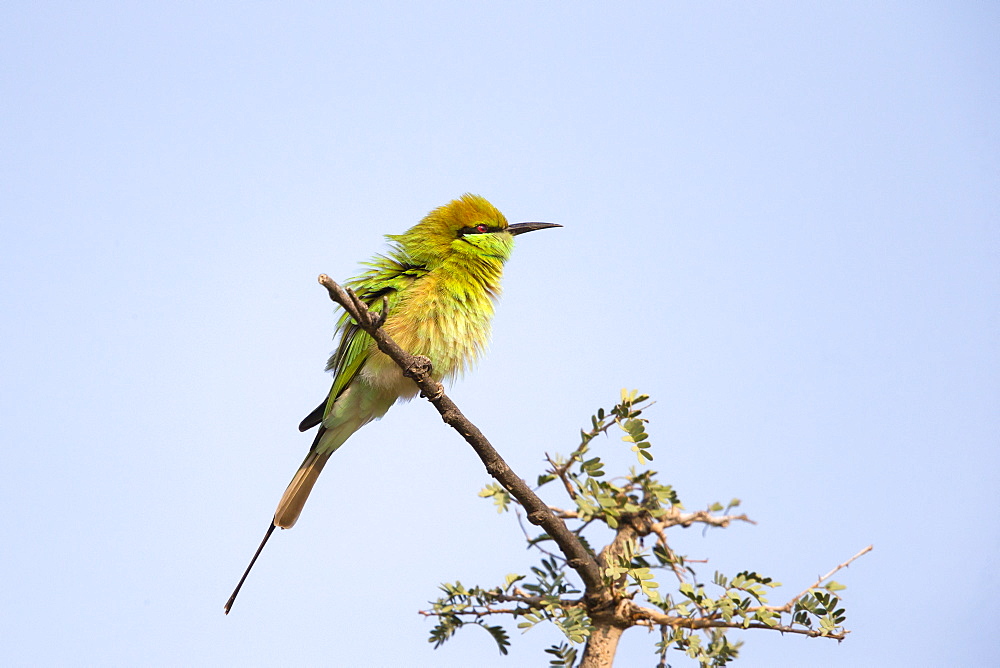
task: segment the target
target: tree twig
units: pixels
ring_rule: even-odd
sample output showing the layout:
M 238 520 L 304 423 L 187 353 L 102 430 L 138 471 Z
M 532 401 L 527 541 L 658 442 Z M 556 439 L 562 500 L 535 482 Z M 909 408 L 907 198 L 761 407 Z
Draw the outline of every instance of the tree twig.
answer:
M 705 525 L 726 528 L 732 521 L 740 521 L 752 524 L 757 524 L 745 514 L 735 515 L 713 515 L 709 510 L 701 510 L 685 514 L 675 507 L 671 507 L 663 518 L 654 525 L 662 529 L 678 525 L 686 528 L 695 523 L 701 523 Z
M 561 467 L 557 465 L 546 452 L 546 459 L 552 467 L 551 471 L 561 480 L 567 493 L 571 500 L 575 500 L 577 495 L 566 475 L 569 465 L 575 457 L 571 457 L 565 465 Z
M 685 572 L 678 562 L 676 554 L 670 546 L 667 540 L 663 525 L 654 524 L 651 528 L 656 535 L 659 543 L 662 547 L 665 554 L 669 560 L 671 568 L 680 583 L 684 583 L 686 580 Z
M 649 626 L 669 626 L 675 628 L 704 629 L 711 628 L 729 628 L 742 629 L 746 628 L 775 630 L 785 633 L 793 633 L 816 637 L 826 637 L 842 641 L 849 631 L 838 633 L 823 633 L 820 629 L 799 628 L 788 625 L 769 625 L 754 621 L 745 627 L 743 620 L 728 622 L 718 617 L 716 613 L 694 617 L 682 617 L 669 615 L 659 610 L 648 608 L 629 600 L 629 611 L 634 623 Z M 857 559 L 874 549 L 870 544 L 846 561 L 820 577 L 810 586 L 781 606 L 754 606 L 746 609 L 747 615 L 762 610 L 786 614 L 791 613 L 795 603 L 830 578 L 840 570 L 847 567 Z
M 547 534 L 543 534 L 537 537 L 533 538 L 529 535 L 528 531 L 523 522 L 522 515 L 519 508 L 515 508 L 515 514 L 519 526 L 527 543 L 529 548 L 533 547 L 549 557 L 565 562 L 566 558 L 563 554 L 556 554 L 540 546 L 540 543 L 546 538 L 550 538 Z M 555 513 L 558 518 L 558 513 Z
M 765 609 L 781 613 L 790 613 L 795 603 L 814 589 L 818 588 L 823 582 L 829 579 L 839 571 L 849 566 L 856 560 L 862 556 L 873 550 L 873 545 L 869 545 L 844 562 L 834 568 L 826 574 L 819 577 L 815 582 L 793 598 L 781 606 L 759 606 L 755 609 Z
M 820 629 L 798 628 L 786 625 L 777 625 L 771 626 L 758 622 L 752 622 L 746 626 L 742 620 L 727 621 L 717 617 L 683 617 L 667 615 L 661 611 L 641 606 L 629 600 L 627 604 L 636 624 L 652 627 L 659 626 L 667 626 L 673 628 L 685 628 L 695 630 L 715 628 L 750 629 L 767 629 L 784 633 L 790 633 L 806 635 L 812 637 L 825 637 L 842 641 L 850 631 L 845 631 L 841 633 L 823 633 Z

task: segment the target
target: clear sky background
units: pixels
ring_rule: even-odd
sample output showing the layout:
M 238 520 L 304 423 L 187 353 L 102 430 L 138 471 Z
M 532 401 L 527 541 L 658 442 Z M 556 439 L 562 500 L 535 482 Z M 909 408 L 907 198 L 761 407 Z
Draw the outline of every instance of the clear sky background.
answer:
M 851 633 L 844 643 L 758 632 L 744 634 L 744 666 L 980 666 L 1000 664 L 1000 645 L 988 621 L 1000 593 L 998 303 L 1000 292 L 1000 8 L 994 3 L 262 3 L 13 3 L 0 6 L 0 498 L 2 506 L 0 661 L 6 665 L 148 665 L 521 666 L 547 663 L 541 649 L 562 639 L 554 628 L 513 633 L 512 656 L 501 658 L 486 633 L 468 628 L 437 652 L 425 641 L 432 624 L 417 614 L 445 580 L 489 585 L 532 564 L 515 521 L 475 495 L 489 479 L 473 453 L 424 401 L 400 406 L 353 438 L 332 460 L 295 530 L 275 535 L 228 618 L 221 611 L 311 439 L 295 427 L 326 393 L 335 311 L 314 277 L 323 271 L 340 280 L 431 209 L 467 191 L 485 195 L 513 220 L 546 220 L 566 226 L 518 238 L 488 357 L 450 393 L 525 479 L 538 475 L 546 452 L 570 452 L 595 409 L 612 405 L 624 385 L 650 393 L 655 467 L 692 510 L 737 496 L 758 525 L 675 533 L 677 549 L 731 574 L 747 567 L 786 583 L 772 600 L 783 601 L 871 542 L 876 550 L 841 574 Z M 653 666 L 653 636 L 632 629 L 621 643 L 620 666 Z

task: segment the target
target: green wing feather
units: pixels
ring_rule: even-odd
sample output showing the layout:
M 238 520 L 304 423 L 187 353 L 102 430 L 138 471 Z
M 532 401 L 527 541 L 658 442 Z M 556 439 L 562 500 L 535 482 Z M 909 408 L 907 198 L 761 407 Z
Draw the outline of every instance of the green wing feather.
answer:
M 401 291 L 411 283 L 427 273 L 427 269 L 414 264 L 397 248 L 388 255 L 380 255 L 367 265 L 371 269 L 346 283 L 373 312 L 381 314 L 386 302 L 390 313 L 398 302 Z M 326 368 L 334 373 L 333 385 L 327 399 L 302 422 L 300 429 L 304 431 L 320 423 L 330 411 L 335 401 L 357 376 L 375 349 L 371 336 L 362 330 L 345 312 L 339 320 L 336 330 L 341 335 L 338 347 L 330 358 Z

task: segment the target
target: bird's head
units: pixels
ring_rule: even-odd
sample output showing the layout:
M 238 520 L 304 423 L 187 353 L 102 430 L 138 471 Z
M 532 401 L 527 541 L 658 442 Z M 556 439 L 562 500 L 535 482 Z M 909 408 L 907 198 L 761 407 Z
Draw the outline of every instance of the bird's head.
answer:
M 527 232 L 552 227 L 562 227 L 554 223 L 532 222 L 509 224 L 504 215 L 482 196 L 466 194 L 460 198 L 433 210 L 419 223 L 402 235 L 389 235 L 390 239 L 398 243 L 413 260 L 431 267 L 457 255 L 473 260 L 480 259 L 504 262 L 509 258 L 513 245 L 513 236 Z

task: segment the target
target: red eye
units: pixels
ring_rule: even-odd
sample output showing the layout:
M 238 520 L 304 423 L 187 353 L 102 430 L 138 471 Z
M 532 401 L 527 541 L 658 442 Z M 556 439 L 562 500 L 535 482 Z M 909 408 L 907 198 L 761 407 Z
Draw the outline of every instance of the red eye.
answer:
M 486 225 L 484 224 L 478 224 L 475 229 L 480 233 L 485 233 L 488 229 Z

